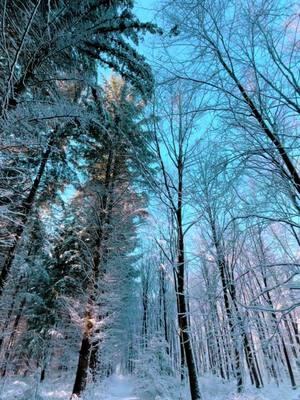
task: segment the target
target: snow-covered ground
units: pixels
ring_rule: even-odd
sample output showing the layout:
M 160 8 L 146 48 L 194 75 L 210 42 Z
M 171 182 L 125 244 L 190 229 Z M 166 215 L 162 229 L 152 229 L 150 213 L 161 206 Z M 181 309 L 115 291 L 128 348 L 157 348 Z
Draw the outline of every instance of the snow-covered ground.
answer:
M 213 377 L 206 377 L 201 379 L 201 384 L 204 400 L 300 400 L 300 387 L 296 390 L 292 390 L 288 384 L 283 384 L 278 387 L 277 385 L 273 384 L 265 385 L 265 387 L 261 389 L 257 389 L 252 386 L 247 387 L 243 394 L 237 394 L 235 388 L 235 383 L 233 382 L 230 384 L 221 382 L 218 378 L 211 376 Z
M 99 400 L 139 400 L 144 400 L 136 396 L 134 392 L 135 392 L 135 383 L 133 378 L 120 375 L 114 375 L 108 380 L 106 385 L 102 389 L 102 391 L 100 387 L 99 394 Z M 97 399 L 97 396 L 94 397 Z
M 251 387 L 246 390 L 244 394 L 235 394 L 234 384 L 223 383 L 214 377 L 206 377 L 201 379 L 201 386 L 204 400 L 300 400 L 300 389 L 295 390 L 291 390 L 288 385 L 283 385 L 279 387 L 271 384 L 262 389 L 258 390 Z M 34 380 L 13 378 L 0 381 L 0 400 L 69 400 L 72 384 L 61 379 L 46 382 L 42 385 L 35 385 Z M 121 375 L 113 375 L 101 384 L 88 390 L 83 400 L 190 400 L 186 389 L 182 388 L 182 393 L 178 393 L 178 398 L 168 397 L 163 398 L 158 396 L 156 398 L 143 396 L 139 395 L 137 391 L 138 384 L 135 378 Z

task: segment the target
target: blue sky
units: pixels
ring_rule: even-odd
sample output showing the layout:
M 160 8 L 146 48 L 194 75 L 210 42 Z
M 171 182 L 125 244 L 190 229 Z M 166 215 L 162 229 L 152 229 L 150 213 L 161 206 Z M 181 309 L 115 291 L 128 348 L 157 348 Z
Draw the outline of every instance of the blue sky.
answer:
M 155 18 L 157 14 L 157 10 L 156 9 L 160 6 L 160 2 L 156 0 L 135 0 L 134 12 L 137 17 L 143 22 L 155 22 Z M 143 42 L 141 42 L 139 48 L 139 52 L 148 58 L 148 59 L 151 64 L 151 58 L 154 59 L 154 47 L 151 43 L 155 37 L 150 34 L 146 34 Z
M 155 9 L 159 3 L 158 1 L 150 0 L 136 0 L 135 3 L 134 10 L 136 15 L 144 22 L 148 21 L 152 21 L 154 18 L 155 13 Z

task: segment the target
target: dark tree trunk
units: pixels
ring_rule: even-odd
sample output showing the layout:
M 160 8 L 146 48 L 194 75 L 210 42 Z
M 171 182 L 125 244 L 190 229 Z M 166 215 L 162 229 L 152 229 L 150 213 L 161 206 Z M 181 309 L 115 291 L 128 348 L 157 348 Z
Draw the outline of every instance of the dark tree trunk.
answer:
M 219 367 L 220 375 L 222 379 L 225 379 L 225 375 L 223 367 L 222 353 L 221 348 L 220 342 L 217 330 L 215 326 L 214 327 L 213 329 L 216 342 L 216 348 L 218 361 Z M 215 317 L 217 320 L 217 312 L 215 309 Z
M 76 374 L 76 376 L 73 388 L 71 399 L 75 396 L 72 395 L 77 395 L 79 398 L 86 386 L 87 377 L 89 361 L 90 349 L 91 348 L 90 339 L 88 336 L 84 336 L 82 339 L 77 369 Z
M 147 288 L 144 288 L 143 291 L 143 297 L 142 301 L 143 307 L 142 329 L 142 332 L 143 344 L 145 348 L 147 347 L 147 343 L 148 327 L 148 292 Z
M 184 371 L 185 367 L 185 359 L 184 342 L 181 330 L 180 330 L 179 335 L 180 355 L 180 373 L 181 381 L 183 381 L 185 377 Z M 178 286 L 178 279 L 177 274 L 174 269 L 174 278 L 175 288 L 177 307 L 178 312 L 179 314 L 179 309 L 180 305 L 179 305 Z M 178 317 L 178 325 L 180 329 L 179 318 Z
M 75 380 L 71 397 L 71 399 L 74 398 L 74 395 L 80 397 L 86 386 L 87 380 L 88 370 L 90 358 L 91 344 L 91 339 L 93 331 L 94 326 L 92 322 L 92 313 L 89 311 L 87 311 L 85 317 L 85 326 L 83 336 L 81 343 L 81 347 L 79 352 L 79 356 Z
M 290 358 L 284 341 L 282 337 L 281 336 L 281 340 L 284 354 L 286 361 L 286 363 L 288 371 L 289 376 L 291 381 L 291 385 L 293 389 L 296 389 L 296 383 L 292 367 L 290 360 Z
M 185 262 L 184 239 L 183 228 L 182 211 L 183 203 L 182 205 L 183 183 L 182 181 L 183 177 L 183 170 L 182 159 L 179 154 L 178 165 L 178 174 L 179 178 L 178 189 L 178 201 L 176 214 L 177 220 L 177 275 L 177 294 L 178 316 L 178 322 L 180 331 L 180 335 L 182 338 L 182 343 L 185 355 L 186 364 L 188 372 L 190 386 L 191 400 L 201 400 L 201 396 L 198 381 L 196 366 L 193 353 L 189 329 L 190 329 L 187 312 L 187 308 L 185 284 Z
M 40 378 L 40 382 L 43 382 L 45 380 L 45 376 L 46 372 L 45 368 L 42 368 Z
M 170 353 L 169 338 L 168 328 L 167 315 L 166 294 L 166 286 L 165 271 L 162 266 L 160 269 L 160 309 L 160 326 L 164 333 L 164 336 L 166 344 L 166 352 L 169 356 Z
M 262 387 L 263 386 L 262 379 L 259 368 L 258 367 L 257 359 L 255 354 L 252 350 L 248 336 L 244 332 L 244 338 L 243 336 L 244 344 L 244 349 L 248 368 L 251 376 L 253 380 L 253 384 L 258 388 Z
M 288 334 L 290 345 L 290 347 L 292 351 L 293 356 L 296 358 L 298 358 L 298 356 L 296 348 L 294 341 L 294 340 L 290 327 L 289 323 L 286 317 L 284 317 L 283 320 L 284 324 L 286 328 L 286 330 Z
M 291 314 L 289 314 L 289 318 L 290 318 L 294 334 L 296 342 L 300 347 L 300 337 L 299 332 L 298 325 L 296 321 L 296 316 L 295 319 L 293 318 Z

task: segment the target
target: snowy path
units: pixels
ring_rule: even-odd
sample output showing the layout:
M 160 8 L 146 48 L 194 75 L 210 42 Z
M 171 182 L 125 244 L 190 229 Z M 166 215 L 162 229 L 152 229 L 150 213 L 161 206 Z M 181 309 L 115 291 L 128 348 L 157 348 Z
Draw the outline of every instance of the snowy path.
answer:
M 139 398 L 133 395 L 134 388 L 134 384 L 132 379 L 130 377 L 126 376 L 119 375 L 115 375 L 111 377 L 109 384 L 107 396 L 110 396 L 106 399 L 109 400 L 140 400 Z

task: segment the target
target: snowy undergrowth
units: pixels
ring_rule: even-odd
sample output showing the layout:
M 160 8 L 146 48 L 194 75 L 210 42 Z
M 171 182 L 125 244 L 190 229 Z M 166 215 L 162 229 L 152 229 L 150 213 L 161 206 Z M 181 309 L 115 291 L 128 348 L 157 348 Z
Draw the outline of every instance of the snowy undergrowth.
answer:
M 115 375 L 106 379 L 100 384 L 89 387 L 82 400 L 190 400 L 187 387 L 180 387 L 176 383 L 172 388 L 171 381 L 160 376 L 156 376 L 156 382 L 153 386 L 152 390 L 149 390 L 150 385 L 146 382 L 142 383 L 139 378 L 119 375 Z M 64 378 L 49 380 L 37 386 L 34 379 L 30 378 L 16 378 L 5 379 L 0 380 L 0 400 L 69 400 L 72 386 L 72 378 L 68 379 Z M 300 389 L 292 390 L 288 384 L 278 387 L 273 384 L 267 385 L 262 389 L 258 390 L 249 386 L 243 394 L 236 394 L 234 382 L 230 383 L 224 383 L 219 379 L 213 376 L 208 376 L 200 379 L 200 382 L 204 400 L 300 400 Z M 155 388 L 159 388 L 158 392 Z
M 140 378 L 124 377 L 119 378 L 114 376 L 107 379 L 99 386 L 97 390 L 91 390 L 91 394 L 83 400 L 179 400 L 190 400 L 188 387 L 180 387 L 177 382 L 172 388 L 170 379 L 160 376 L 156 376 L 156 382 L 152 381 L 153 386 L 151 390 L 149 382 L 140 382 Z M 200 383 L 204 400 L 300 400 L 300 389 L 292 390 L 288 384 L 284 384 L 278 387 L 274 384 L 265 385 L 266 387 L 258 390 L 253 387 L 248 387 L 243 394 L 236 394 L 235 382 L 227 383 L 213 376 L 207 376 L 200 379 Z M 159 391 L 155 391 L 158 387 Z
M 21 377 L 10 377 L 12 378 L 0 379 L 0 400 L 65 400 L 69 400 L 72 386 L 71 379 L 61 378 L 50 379 L 41 384 L 34 379 L 34 377 L 25 378 Z
M 265 387 L 261 389 L 257 389 L 252 386 L 248 386 L 243 394 L 237 394 L 236 389 L 235 382 L 230 382 L 232 383 L 225 382 L 214 376 L 208 376 L 199 379 L 204 398 L 204 400 L 300 400 L 300 387 L 296 390 L 292 390 L 289 384 L 283 384 L 279 386 L 272 384 L 265 385 Z

